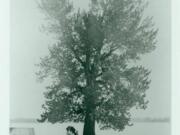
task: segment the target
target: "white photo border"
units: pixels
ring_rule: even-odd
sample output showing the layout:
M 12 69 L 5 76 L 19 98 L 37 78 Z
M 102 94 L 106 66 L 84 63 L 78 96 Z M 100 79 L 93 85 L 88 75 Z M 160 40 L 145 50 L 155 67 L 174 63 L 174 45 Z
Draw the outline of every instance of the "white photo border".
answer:
M 0 83 L 0 93 L 1 91 L 0 98 L 0 135 L 8 135 L 9 133 L 9 81 L 9 72 L 10 64 L 9 60 L 10 36 L 10 0 L 0 0 Z M 180 100 L 180 91 L 179 87 L 180 83 L 180 59 L 179 61 L 180 55 L 180 14 L 179 16 L 180 10 L 180 1 L 178 0 L 172 0 L 171 9 L 171 14 L 172 20 L 171 18 L 172 31 L 171 35 L 172 39 L 172 47 L 171 51 L 172 57 L 172 73 L 172 95 L 171 93 L 172 99 L 172 107 L 171 128 L 172 130 L 171 135 L 180 135 L 179 125 L 180 115 L 180 104 L 179 106 Z

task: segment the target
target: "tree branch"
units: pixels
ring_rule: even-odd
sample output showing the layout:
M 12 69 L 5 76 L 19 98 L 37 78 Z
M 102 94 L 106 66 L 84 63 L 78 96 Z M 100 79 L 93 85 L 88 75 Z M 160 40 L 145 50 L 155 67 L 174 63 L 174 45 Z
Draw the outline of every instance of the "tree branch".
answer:
M 76 59 L 80 62 L 83 67 L 85 67 L 85 64 L 78 56 L 76 51 L 72 46 L 71 49 Z
M 119 48 L 118 46 L 114 46 L 116 47 L 112 47 L 108 53 L 102 55 L 101 60 L 105 60 L 107 57 L 111 56 L 113 52 Z

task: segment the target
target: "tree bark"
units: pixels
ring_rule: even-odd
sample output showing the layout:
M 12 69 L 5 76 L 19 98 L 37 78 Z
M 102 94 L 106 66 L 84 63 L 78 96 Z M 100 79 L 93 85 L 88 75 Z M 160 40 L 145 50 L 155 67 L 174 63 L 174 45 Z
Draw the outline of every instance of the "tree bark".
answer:
M 94 88 L 94 77 L 91 71 L 90 64 L 90 48 L 87 48 L 86 53 L 86 61 L 85 74 L 87 81 L 87 85 L 85 97 L 86 108 L 86 112 L 84 122 L 83 135 L 95 135 L 95 113 L 94 109 L 95 111 L 94 100 L 95 100 L 94 97 L 95 93 Z
M 87 111 L 85 118 L 84 124 L 83 135 L 95 135 L 95 114 L 93 112 Z

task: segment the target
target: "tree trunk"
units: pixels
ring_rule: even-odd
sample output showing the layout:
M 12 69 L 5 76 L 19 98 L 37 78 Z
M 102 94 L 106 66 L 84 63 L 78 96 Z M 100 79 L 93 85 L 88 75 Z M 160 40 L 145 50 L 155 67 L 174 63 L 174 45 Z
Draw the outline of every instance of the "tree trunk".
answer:
M 95 135 L 95 114 L 92 112 L 87 112 L 85 118 L 84 124 L 83 135 Z

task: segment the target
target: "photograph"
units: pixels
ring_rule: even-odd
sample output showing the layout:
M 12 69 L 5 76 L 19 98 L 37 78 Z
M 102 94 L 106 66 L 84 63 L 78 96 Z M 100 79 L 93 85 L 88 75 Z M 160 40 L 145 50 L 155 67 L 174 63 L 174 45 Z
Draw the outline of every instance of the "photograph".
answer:
M 10 70 L 9 97 L 10 101 L 9 132 L 10 135 L 113 135 L 171 135 L 171 96 L 172 92 L 171 81 L 171 17 L 171 0 L 10 0 Z

